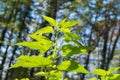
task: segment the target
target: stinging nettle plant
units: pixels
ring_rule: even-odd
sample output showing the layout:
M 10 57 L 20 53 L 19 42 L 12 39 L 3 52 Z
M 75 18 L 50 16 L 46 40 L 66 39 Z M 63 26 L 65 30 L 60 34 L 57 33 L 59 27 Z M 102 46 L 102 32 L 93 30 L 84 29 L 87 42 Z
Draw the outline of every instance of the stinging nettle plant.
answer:
M 87 79 L 90 80 L 120 80 L 120 74 L 115 72 L 118 71 L 120 68 L 120 67 L 114 67 L 116 68 L 111 68 L 107 71 L 102 69 L 96 69 L 91 73 L 94 74 L 101 76 L 100 77 L 100 79 L 94 78 Z
M 71 32 L 70 29 L 72 27 L 80 22 L 80 20 L 76 20 L 66 21 L 66 19 L 64 19 L 59 23 L 55 20 L 52 18 L 46 16 L 42 16 L 50 25 L 45 27 L 38 30 L 34 33 L 29 35 L 35 41 L 27 42 L 21 42 L 14 45 L 23 46 L 25 46 L 31 48 L 29 49 L 34 49 L 39 51 L 39 55 L 35 56 L 22 55 L 17 58 L 17 62 L 13 65 L 9 69 L 21 67 L 26 68 L 42 68 L 42 71 L 36 73 L 37 76 L 44 76 L 45 78 L 45 80 L 60 80 L 64 79 L 64 71 L 71 72 L 75 72 L 87 74 L 95 74 L 100 75 L 99 71 L 100 72 L 102 72 L 101 70 L 97 70 L 92 73 L 91 73 L 84 68 L 83 66 L 68 57 L 74 56 L 73 55 L 82 53 L 83 54 L 87 54 L 87 50 L 91 50 L 92 48 L 93 47 L 84 46 L 79 42 L 81 42 L 81 38 L 77 35 Z M 60 33 L 62 33 L 64 37 L 64 40 L 65 44 L 60 47 L 58 45 L 57 40 L 58 42 L 58 37 Z M 51 32 L 54 36 L 54 41 L 53 41 L 46 37 L 46 34 L 51 34 Z M 47 57 L 43 55 L 50 51 L 51 53 L 52 54 L 47 54 Z M 96 80 L 98 79 L 92 78 L 89 80 Z M 61 52 L 60 54 L 56 54 L 59 52 Z M 61 61 L 58 61 L 60 57 Z M 103 78 L 103 75 L 100 76 Z

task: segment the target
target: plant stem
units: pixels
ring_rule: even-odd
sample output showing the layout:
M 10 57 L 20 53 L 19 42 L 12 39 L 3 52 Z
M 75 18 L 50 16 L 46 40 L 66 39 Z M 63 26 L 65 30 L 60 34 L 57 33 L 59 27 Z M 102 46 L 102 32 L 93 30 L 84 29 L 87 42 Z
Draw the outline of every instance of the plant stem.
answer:
M 53 51 L 53 55 L 55 58 L 58 50 L 57 43 L 59 31 L 57 28 L 55 36 L 55 42 L 54 40 L 55 45 Z

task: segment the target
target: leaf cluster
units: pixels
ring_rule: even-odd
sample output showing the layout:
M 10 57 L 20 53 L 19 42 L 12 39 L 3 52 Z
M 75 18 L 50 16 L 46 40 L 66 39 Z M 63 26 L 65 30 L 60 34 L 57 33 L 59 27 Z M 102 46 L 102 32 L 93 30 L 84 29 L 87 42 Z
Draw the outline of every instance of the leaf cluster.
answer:
M 46 16 L 42 16 L 50 25 L 51 26 L 47 26 L 38 30 L 34 33 L 29 35 L 35 41 L 27 42 L 21 42 L 16 44 L 16 45 L 21 46 L 25 46 L 30 48 L 31 49 L 35 49 L 39 51 L 39 55 L 35 56 L 33 56 L 21 55 L 21 56 L 17 58 L 17 62 L 13 65 L 10 68 L 10 69 L 19 67 L 28 68 L 37 68 L 39 67 L 45 69 L 44 71 L 38 72 L 35 74 L 38 76 L 43 76 L 47 79 L 45 80 L 61 80 L 63 75 L 62 71 L 73 72 L 83 73 L 88 74 L 93 74 L 100 75 L 102 80 L 118 80 L 119 77 L 120 79 L 120 75 L 118 74 L 112 74 L 112 72 L 113 72 L 119 69 L 120 68 L 112 68 L 107 71 L 100 69 L 95 69 L 94 72 L 90 72 L 85 69 L 82 65 L 78 63 L 73 60 L 67 60 L 63 59 L 59 64 L 56 64 L 55 61 L 58 60 L 59 56 L 62 56 L 63 58 L 67 58 L 72 56 L 76 54 L 87 54 L 87 50 L 91 50 L 92 48 L 93 47 L 84 46 L 81 44 L 81 40 L 80 36 L 77 35 L 71 32 L 70 29 L 73 26 L 79 23 L 80 21 L 81 20 L 76 20 L 66 21 L 66 19 L 63 19 L 59 24 L 57 21 L 50 17 Z M 61 49 L 60 50 L 62 53 L 58 55 L 57 54 L 58 51 L 56 41 L 58 40 L 58 35 L 59 33 L 63 33 L 64 38 L 64 42 L 67 44 L 62 45 Z M 50 33 L 56 34 L 55 36 L 55 40 L 57 40 L 54 42 L 45 36 L 45 34 L 49 34 Z M 47 53 L 47 52 L 51 47 L 53 49 L 51 55 L 47 55 L 47 57 L 44 57 L 43 54 Z M 88 80 L 97 80 L 96 78 L 92 78 Z

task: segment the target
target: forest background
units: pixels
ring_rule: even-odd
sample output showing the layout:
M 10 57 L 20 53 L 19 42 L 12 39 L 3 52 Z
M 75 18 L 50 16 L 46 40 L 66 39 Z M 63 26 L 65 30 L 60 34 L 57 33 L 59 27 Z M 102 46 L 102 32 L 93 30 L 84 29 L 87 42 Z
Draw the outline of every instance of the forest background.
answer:
M 17 57 L 24 54 L 27 55 L 37 55 L 39 51 L 29 49 L 29 48 L 18 46 L 12 46 L 15 44 L 19 42 L 27 41 L 31 41 L 31 39 L 28 35 L 49 24 L 43 19 L 41 15 L 45 15 L 51 17 L 55 19 L 59 22 L 65 18 L 68 20 L 81 20 L 81 23 L 78 24 L 73 27 L 71 31 L 81 37 L 83 45 L 88 46 L 92 46 L 95 48 L 91 50 L 88 50 L 88 55 L 85 55 L 81 54 L 76 56 L 75 59 L 77 61 L 82 65 L 89 71 L 93 71 L 96 68 L 100 68 L 106 70 L 113 67 L 119 67 L 120 65 L 120 38 L 119 40 L 120 32 L 120 1 L 118 0 L 8 0 L 10 1 L 1 0 L 0 3 L 0 79 L 7 80 L 12 80 L 16 78 L 22 78 L 29 77 L 34 80 L 35 78 L 34 73 L 36 72 L 35 69 L 17 68 L 10 71 L 6 70 L 10 67 L 15 63 Z M 78 79 L 82 80 L 87 79 L 94 76 L 95 75 L 89 75 L 74 73 L 68 73 L 66 76 L 69 78 L 74 80 Z M 49 38 L 52 39 L 52 35 L 48 35 Z M 58 40 L 61 41 L 61 39 Z

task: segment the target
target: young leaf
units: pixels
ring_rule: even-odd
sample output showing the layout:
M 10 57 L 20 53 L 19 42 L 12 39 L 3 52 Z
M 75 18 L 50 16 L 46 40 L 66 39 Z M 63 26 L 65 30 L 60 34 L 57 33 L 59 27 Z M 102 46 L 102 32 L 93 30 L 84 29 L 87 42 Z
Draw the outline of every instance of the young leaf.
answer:
M 60 32 L 69 33 L 70 33 L 70 29 L 66 28 L 60 28 Z
M 83 66 L 79 64 L 79 67 L 76 69 L 71 71 L 71 72 L 75 72 L 82 73 L 89 74 L 90 72 L 86 70 Z
M 31 49 L 36 49 L 40 51 L 42 53 L 46 52 L 50 47 L 54 45 L 54 43 L 48 40 L 41 40 L 43 41 L 33 42 L 24 42 L 18 43 L 15 45 L 25 46 L 30 48 Z
M 31 80 L 28 78 L 21 78 L 23 79 L 19 79 L 22 80 Z
M 65 42 L 72 42 L 79 46 L 81 46 L 83 45 L 79 42 L 82 40 L 81 37 L 78 36 L 78 35 L 71 33 L 66 33 L 64 34 L 65 38 L 64 37 Z
M 89 73 L 85 68 L 78 63 L 75 62 L 70 60 L 65 60 L 67 61 L 63 61 L 58 67 L 59 70 L 67 71 L 72 72 L 76 72 L 85 73 Z
M 45 76 L 45 77 L 49 77 L 49 80 L 60 80 L 58 79 L 62 76 L 62 72 L 60 71 L 54 70 L 49 71 L 51 72 L 40 72 L 36 73 L 36 75 Z
M 81 47 L 70 45 L 72 44 L 65 44 L 67 45 L 63 45 L 61 51 L 62 49 L 62 55 L 65 56 L 71 56 L 75 54 L 83 53 L 86 54 L 87 52 L 87 50 L 86 49 L 82 49 Z
M 57 70 L 52 70 L 51 72 L 50 70 L 50 75 L 49 79 L 52 80 L 60 80 L 58 79 L 62 80 L 59 78 L 61 78 L 62 74 L 62 72 Z
M 114 75 L 110 75 L 106 76 L 110 79 L 108 80 L 120 80 L 120 74 L 112 74 Z
M 64 61 L 58 66 L 59 71 L 60 70 L 70 71 L 78 68 L 79 67 L 78 64 L 72 61 L 68 60 Z
M 51 17 L 43 16 L 42 17 L 47 21 L 48 21 L 51 26 L 57 27 L 58 26 L 58 22 L 52 18 Z
M 34 75 L 36 75 L 49 77 L 49 73 L 47 72 L 39 72 Z
M 62 20 L 61 19 L 60 26 L 61 28 L 62 26 L 62 24 L 63 26 L 66 20 L 66 18 Z
M 43 45 L 39 45 L 42 43 L 40 42 L 21 42 L 16 44 L 16 45 L 22 46 L 26 46 L 30 48 L 31 49 L 38 49 L 41 48 L 39 47 Z
M 92 72 L 95 74 L 103 76 L 107 74 L 107 71 L 106 71 L 102 69 L 96 69 Z
M 90 50 L 94 49 L 94 46 L 82 46 L 81 45 L 82 49 Z
M 16 78 L 15 80 L 31 80 L 29 78 L 25 78 L 19 79 Z
M 46 40 L 50 41 L 50 39 L 46 38 L 48 37 L 36 35 L 34 34 L 30 34 L 29 36 L 34 39 L 38 41 Z
M 98 80 L 100 79 L 94 78 L 90 78 L 87 80 Z
M 116 71 L 120 69 L 120 67 L 116 67 L 114 68 L 110 68 L 107 72 L 108 75 L 111 74 L 111 73 Z
M 40 67 L 44 67 L 50 65 L 52 62 L 53 61 L 48 58 L 43 57 L 39 56 L 21 56 L 16 59 L 18 60 L 12 67 L 11 65 L 10 69 L 13 68 L 21 67 L 28 68 Z
M 72 21 L 65 22 L 61 22 L 61 27 L 64 28 L 70 28 L 79 23 L 80 22 L 82 21 L 79 20 L 70 20 Z
M 38 30 L 34 33 L 33 34 L 37 35 L 38 34 L 42 34 L 49 33 L 53 33 L 54 31 L 52 27 L 51 26 L 47 26 L 47 27 L 42 28 Z
M 77 35 L 72 33 L 65 33 L 64 35 L 65 37 L 70 39 L 70 40 L 74 39 L 75 40 L 80 40 L 81 41 L 82 40 L 80 36 Z
M 53 75 L 54 75 L 58 78 L 60 78 L 61 77 L 63 73 L 61 71 L 55 70 L 53 70 L 49 73 Z

